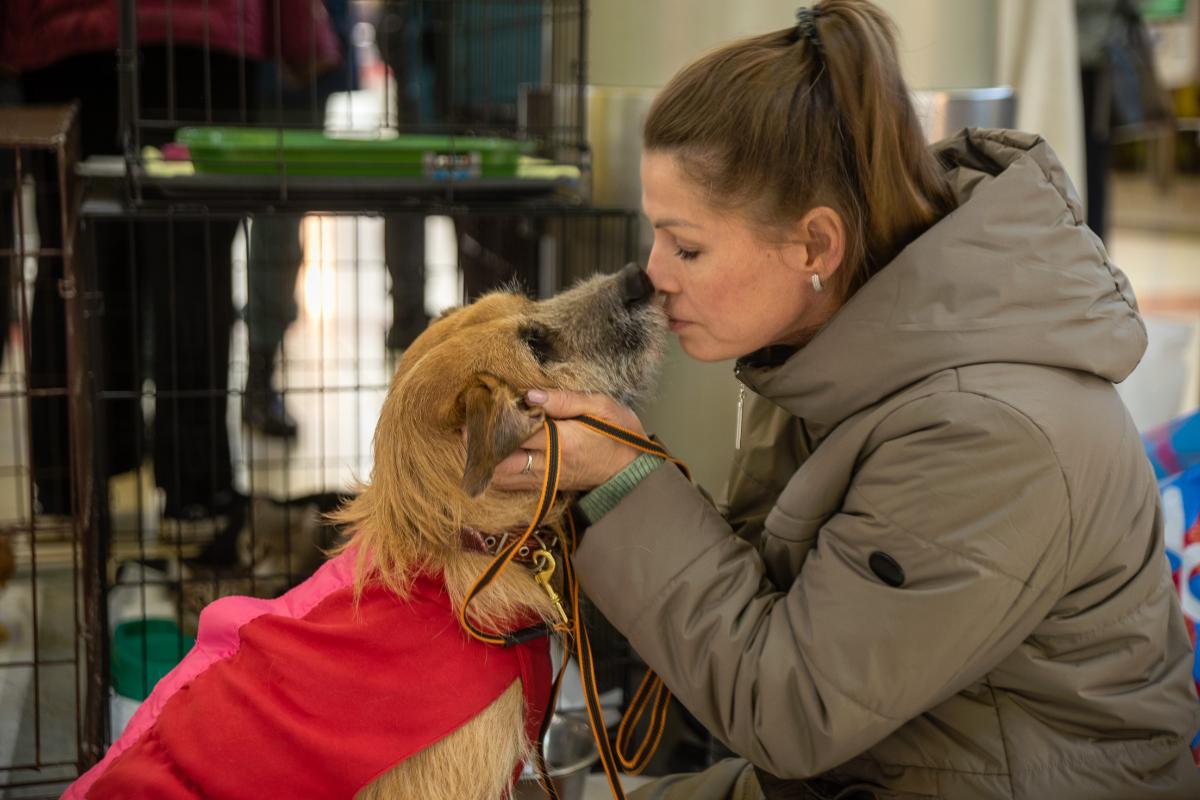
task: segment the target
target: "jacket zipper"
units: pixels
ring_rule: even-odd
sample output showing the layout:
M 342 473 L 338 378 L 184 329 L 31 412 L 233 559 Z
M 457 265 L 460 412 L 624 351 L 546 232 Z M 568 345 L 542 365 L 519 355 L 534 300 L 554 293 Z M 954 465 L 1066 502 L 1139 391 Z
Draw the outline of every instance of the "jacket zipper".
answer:
M 746 389 L 745 384 L 739 384 L 736 417 L 735 450 L 740 450 L 741 446 L 742 432 L 743 406 Z

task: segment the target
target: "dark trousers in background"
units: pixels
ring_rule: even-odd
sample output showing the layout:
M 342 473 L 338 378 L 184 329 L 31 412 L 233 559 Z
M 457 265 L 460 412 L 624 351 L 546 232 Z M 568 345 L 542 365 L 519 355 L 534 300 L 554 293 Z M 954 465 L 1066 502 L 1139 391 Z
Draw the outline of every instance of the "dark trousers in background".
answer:
M 429 319 L 425 310 L 424 294 L 425 278 L 425 217 L 417 214 L 393 214 L 385 217 L 384 238 L 384 252 L 391 283 L 393 318 L 386 342 L 389 349 L 398 350 L 406 348 L 427 326 Z
M 295 297 L 296 281 L 303 258 L 300 234 L 302 215 L 281 213 L 256 216 L 250 228 L 247 276 L 247 303 L 245 313 L 249 350 L 253 353 L 264 353 L 272 357 L 281 343 L 287 328 L 298 317 L 298 308 Z
M 287 329 L 298 317 L 298 308 L 295 297 L 296 282 L 303 259 L 303 250 L 300 234 L 302 216 L 298 214 L 269 214 L 256 217 L 251 227 L 247 279 L 248 283 L 245 319 L 252 361 L 256 353 L 270 359 L 282 342 Z M 393 321 L 387 336 L 387 346 L 392 349 L 404 349 L 428 324 L 424 301 L 425 220 L 421 214 L 392 214 L 385 218 L 384 256 L 392 283 Z
M 1107 242 L 1109 167 L 1111 152 L 1111 140 L 1108 113 L 1111 103 L 1098 97 L 1098 91 L 1109 91 L 1107 82 L 1101 80 L 1101 68 L 1086 68 L 1081 71 L 1085 151 L 1086 195 L 1086 219 L 1088 226 Z M 1105 118 L 1099 120 L 1095 119 L 1102 109 Z
M 223 510 L 233 499 L 229 438 L 226 421 L 231 304 L 231 243 L 238 223 L 233 220 L 165 220 L 138 222 L 92 221 L 89 226 L 104 311 L 98 348 L 104 376 L 102 409 L 109 475 L 137 467 L 145 451 L 139 394 L 143 377 L 153 377 L 156 387 L 153 451 L 157 485 L 165 490 L 167 517 L 203 517 Z M 32 103 L 81 102 L 81 156 L 118 152 L 118 89 L 115 54 L 93 54 L 65 60 L 22 77 L 26 102 Z M 33 469 L 40 504 L 45 513 L 70 513 L 66 400 L 62 397 L 39 397 L 33 401 Z M 48 258 L 40 262 L 33 309 L 31 389 L 66 387 L 64 307 L 56 286 L 62 275 L 61 260 Z M 203 51 L 176 46 L 174 56 L 175 117 L 179 120 L 205 120 Z M 237 120 L 247 105 L 238 88 L 246 85 L 235 57 L 211 53 L 209 63 L 213 121 Z M 166 118 L 168 73 L 165 48 L 145 48 L 139 67 L 143 117 Z M 53 197 L 38 213 L 43 242 L 62 238 Z M 170 131 L 148 132 L 142 144 L 160 144 L 174 136 Z
M 10 338 L 11 310 L 15 298 L 13 293 L 15 273 L 12 268 L 16 256 L 0 255 L 0 369 L 4 368 L 5 352 Z M 15 245 L 13 205 L 16 195 L 12 163 L 0 164 L 0 250 L 15 250 Z
M 254 380 L 262 381 L 257 389 L 266 391 L 276 364 L 275 357 L 289 325 L 297 319 L 296 280 L 304 257 L 300 233 L 303 215 L 295 213 L 259 214 L 254 218 L 249 238 L 247 262 L 247 301 L 244 316 L 248 336 L 250 375 L 247 381 L 247 393 L 251 394 Z M 273 61 L 264 63 L 254 84 L 258 99 L 254 117 L 256 125 L 321 130 L 325 123 L 327 101 L 331 94 L 353 90 L 357 85 L 357 62 L 351 36 L 353 22 L 346 1 L 333 3 L 327 0 L 326 4 L 343 50 L 343 64 L 317 78 L 315 82 L 298 85 L 282 79 Z

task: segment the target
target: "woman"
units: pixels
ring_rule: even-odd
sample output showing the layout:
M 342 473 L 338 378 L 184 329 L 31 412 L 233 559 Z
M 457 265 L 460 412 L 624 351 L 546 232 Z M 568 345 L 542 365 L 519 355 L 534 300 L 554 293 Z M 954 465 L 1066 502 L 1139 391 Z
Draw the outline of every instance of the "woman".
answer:
M 737 376 L 751 392 L 728 499 L 719 515 L 677 469 L 563 422 L 563 486 L 590 491 L 580 505 L 591 523 L 574 558 L 583 588 L 689 710 L 745 761 L 725 762 L 698 776 L 659 782 L 639 798 L 1197 798 L 1200 780 L 1188 747 L 1200 724 L 1186 632 L 1163 554 L 1156 486 L 1132 423 L 1113 387 L 1135 367 L 1146 343 L 1130 285 L 1083 222 L 1078 198 L 1049 147 L 1035 135 L 969 130 L 927 151 L 898 68 L 893 29 L 885 15 L 865 0 L 828 0 L 800 13 L 797 27 L 731 44 L 682 70 L 661 93 L 646 120 L 642 199 L 656 235 L 648 269 L 685 352 L 703 361 L 738 357 Z M 634 413 L 594 397 L 535 391 L 529 397 L 561 420 L 589 412 L 642 431 Z M 522 474 L 528 454 L 516 452 L 497 469 L 497 486 L 526 489 L 540 485 L 544 459 L 534 436 L 532 474 Z

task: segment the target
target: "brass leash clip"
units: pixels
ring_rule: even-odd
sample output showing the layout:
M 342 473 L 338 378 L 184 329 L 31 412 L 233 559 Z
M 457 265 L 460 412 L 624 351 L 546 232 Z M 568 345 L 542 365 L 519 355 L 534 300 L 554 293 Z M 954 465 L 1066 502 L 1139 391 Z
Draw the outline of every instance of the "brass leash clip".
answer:
M 556 569 L 556 562 L 554 556 L 548 551 L 543 549 L 535 552 L 533 558 L 537 571 L 534 576 L 536 581 L 543 589 L 557 610 L 564 625 L 569 625 L 568 617 L 560 597 L 551 584 L 552 579 Z

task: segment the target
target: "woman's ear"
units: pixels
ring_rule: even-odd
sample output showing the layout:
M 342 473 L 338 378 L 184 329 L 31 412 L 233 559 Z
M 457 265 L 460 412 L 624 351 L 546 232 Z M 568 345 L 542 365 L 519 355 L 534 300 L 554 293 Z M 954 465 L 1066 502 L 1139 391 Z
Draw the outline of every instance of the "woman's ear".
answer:
M 803 268 L 806 272 L 819 275 L 822 281 L 827 283 L 842 264 L 846 250 L 846 228 L 841 215 L 833 209 L 825 206 L 819 206 L 810 210 L 796 224 L 794 234 L 797 242 L 804 245 L 805 253 Z

